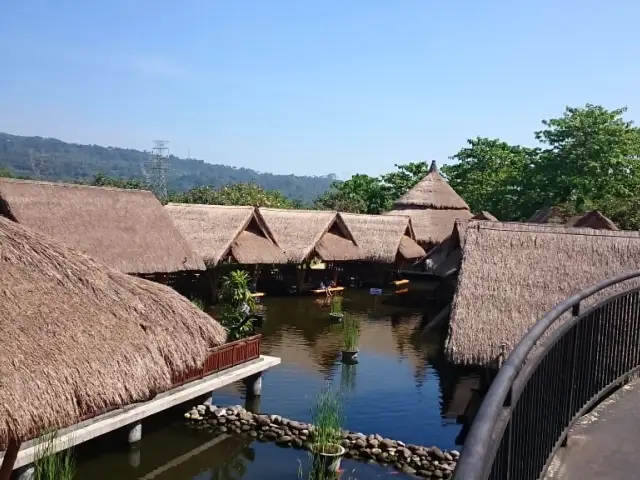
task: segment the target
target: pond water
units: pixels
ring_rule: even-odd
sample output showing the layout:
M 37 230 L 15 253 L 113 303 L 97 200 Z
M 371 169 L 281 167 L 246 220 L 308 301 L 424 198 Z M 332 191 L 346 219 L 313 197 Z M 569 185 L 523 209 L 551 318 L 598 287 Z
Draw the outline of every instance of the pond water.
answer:
M 350 366 L 342 365 L 339 360 L 342 339 L 339 328 L 329 322 L 328 308 L 313 298 L 265 298 L 267 321 L 261 331 L 263 335 L 263 353 L 281 357 L 282 365 L 264 373 L 262 395 L 258 400 L 245 403 L 243 384 L 236 384 L 215 392 L 214 403 L 219 406 L 242 405 L 261 413 L 274 414 L 300 421 L 310 421 L 310 408 L 318 393 L 330 383 L 341 388 L 345 396 L 346 428 L 367 434 L 378 433 L 385 437 L 425 446 L 436 445 L 444 449 L 454 448 L 462 426 L 456 422 L 456 416 L 462 414 L 471 389 L 478 387 L 480 375 L 448 364 L 440 359 L 442 337 L 423 338 L 418 331 L 424 311 L 384 305 L 381 298 L 376 299 L 363 292 L 347 292 L 343 306 L 344 310 L 362 317 L 359 364 Z M 143 439 L 133 452 L 124 444 L 122 435 L 115 433 L 76 448 L 78 479 L 166 480 L 297 479 L 299 466 L 309 464 L 306 452 L 277 446 L 235 436 L 215 438 L 212 434 L 185 426 L 182 416 L 188 405 L 157 416 L 143 423 Z M 344 459 L 342 479 L 406 478 L 393 469 Z

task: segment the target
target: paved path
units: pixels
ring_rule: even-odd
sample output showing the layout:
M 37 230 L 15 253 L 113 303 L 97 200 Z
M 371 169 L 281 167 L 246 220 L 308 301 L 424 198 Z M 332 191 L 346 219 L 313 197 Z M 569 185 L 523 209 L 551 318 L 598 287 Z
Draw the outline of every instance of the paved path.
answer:
M 569 438 L 568 446 L 559 450 L 554 459 L 545 480 L 589 480 L 596 479 L 619 480 L 640 479 L 640 380 L 636 380 L 613 395 L 580 421 Z

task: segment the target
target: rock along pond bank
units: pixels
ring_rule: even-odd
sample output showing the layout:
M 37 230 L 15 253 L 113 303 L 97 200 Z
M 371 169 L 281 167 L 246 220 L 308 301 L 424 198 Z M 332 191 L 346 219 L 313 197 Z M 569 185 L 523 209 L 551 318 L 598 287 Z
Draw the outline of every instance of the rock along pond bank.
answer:
M 273 442 L 280 446 L 310 450 L 313 433 L 313 426 L 309 424 L 290 420 L 277 415 L 254 414 L 237 405 L 230 407 L 217 407 L 213 405 L 198 405 L 185 414 L 187 421 L 194 427 L 210 430 L 214 434 L 236 433 L 255 438 L 260 441 Z M 388 439 L 377 434 L 367 435 L 363 433 L 344 431 L 342 445 L 346 450 L 345 457 L 370 462 L 376 462 L 382 465 L 391 465 L 402 472 L 426 478 L 450 478 L 454 469 L 460 452 L 454 450 L 443 451 L 437 447 L 428 447 L 406 444 L 401 441 Z

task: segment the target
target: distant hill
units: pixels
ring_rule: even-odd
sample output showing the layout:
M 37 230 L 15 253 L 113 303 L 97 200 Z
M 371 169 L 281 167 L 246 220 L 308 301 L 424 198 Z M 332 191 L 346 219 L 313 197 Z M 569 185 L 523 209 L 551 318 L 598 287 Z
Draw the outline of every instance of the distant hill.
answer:
M 56 181 L 91 180 L 95 174 L 103 173 L 109 176 L 145 180 L 145 171 L 149 172 L 149 159 L 150 153 L 131 149 L 73 144 L 50 138 L 17 136 L 0 132 L 0 169 L 5 168 L 16 175 L 39 178 Z M 207 163 L 201 160 L 179 158 L 171 155 L 168 164 L 167 179 L 168 189 L 172 191 L 184 191 L 196 186 L 211 185 L 217 188 L 227 184 L 253 182 L 266 189 L 279 191 L 287 197 L 308 204 L 325 192 L 336 178 L 333 174 L 318 177 L 312 176 L 280 175 L 268 173 L 259 173 L 254 170 Z

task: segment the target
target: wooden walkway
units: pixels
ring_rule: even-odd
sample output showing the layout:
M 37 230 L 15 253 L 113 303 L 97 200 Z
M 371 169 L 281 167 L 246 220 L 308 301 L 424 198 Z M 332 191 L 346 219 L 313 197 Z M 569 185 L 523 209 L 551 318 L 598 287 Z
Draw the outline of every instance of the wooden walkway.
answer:
M 568 446 L 559 450 L 554 459 L 545 480 L 626 480 L 640 478 L 640 380 L 636 380 L 611 396 L 577 424 L 569 438 Z

